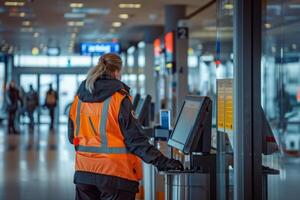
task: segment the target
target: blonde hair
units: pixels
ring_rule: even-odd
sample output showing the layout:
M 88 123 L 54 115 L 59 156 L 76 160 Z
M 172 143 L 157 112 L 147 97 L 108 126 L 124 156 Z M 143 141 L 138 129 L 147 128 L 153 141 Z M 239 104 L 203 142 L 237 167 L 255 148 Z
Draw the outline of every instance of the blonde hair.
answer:
M 108 53 L 103 55 L 99 58 L 98 64 L 90 70 L 89 71 L 87 75 L 87 77 L 85 85 L 86 89 L 90 91 L 92 93 L 94 89 L 94 84 L 95 82 L 101 75 L 106 74 L 112 74 L 116 71 L 121 71 L 122 66 L 122 62 L 121 57 L 116 54 L 112 53 Z

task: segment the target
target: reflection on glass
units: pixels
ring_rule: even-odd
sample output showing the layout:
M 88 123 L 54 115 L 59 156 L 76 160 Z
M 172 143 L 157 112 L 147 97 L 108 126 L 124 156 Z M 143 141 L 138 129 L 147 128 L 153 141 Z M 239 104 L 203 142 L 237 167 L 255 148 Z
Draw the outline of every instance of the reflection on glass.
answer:
M 300 50 L 299 30 L 300 24 L 300 1 L 268 0 L 263 10 L 263 21 L 262 66 L 262 87 L 261 91 L 262 105 L 272 127 L 274 133 L 278 141 L 280 149 L 279 153 L 269 156 L 262 157 L 264 164 L 280 170 L 280 176 L 271 176 L 269 179 L 269 199 L 276 200 L 286 199 L 293 200 L 299 199 L 300 193 L 298 186 L 300 178 L 300 108 L 299 98 L 300 82 L 299 76 L 300 74 L 300 64 L 299 60 Z
M 5 87 L 4 89 L 5 85 L 4 87 L 4 81 L 5 67 L 4 63 L 1 63 L 0 61 L 0 111 L 3 105 L 4 95 L 3 96 L 4 92 L 3 94 Z

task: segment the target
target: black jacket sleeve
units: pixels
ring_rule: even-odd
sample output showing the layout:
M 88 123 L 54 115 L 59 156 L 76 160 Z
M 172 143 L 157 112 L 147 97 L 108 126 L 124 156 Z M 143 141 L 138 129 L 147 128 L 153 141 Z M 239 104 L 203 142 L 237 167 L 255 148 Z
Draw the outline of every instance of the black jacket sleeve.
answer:
M 68 123 L 68 138 L 70 143 L 73 144 L 74 134 L 74 126 L 73 122 L 69 116 Z
M 162 165 L 164 163 L 168 162 L 169 159 L 163 155 L 160 151 L 148 142 L 148 138 L 144 135 L 141 126 L 138 122 L 133 115 L 133 106 L 130 100 L 126 97 L 123 101 L 121 105 L 119 116 L 119 122 L 125 141 L 126 146 L 129 151 L 134 154 L 141 158 L 144 162 L 152 164 L 156 166 Z

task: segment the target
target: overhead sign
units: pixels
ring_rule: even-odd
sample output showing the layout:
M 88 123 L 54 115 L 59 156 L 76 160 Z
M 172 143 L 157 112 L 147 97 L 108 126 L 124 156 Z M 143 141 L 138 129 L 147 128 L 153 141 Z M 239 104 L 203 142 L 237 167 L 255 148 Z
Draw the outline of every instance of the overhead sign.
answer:
M 189 32 L 187 27 L 178 27 L 177 30 L 177 38 L 180 39 L 187 39 L 189 35 Z
M 80 46 L 80 54 L 83 55 L 101 55 L 107 53 L 119 53 L 120 51 L 120 44 L 115 42 L 109 42 L 97 43 L 87 42 L 85 43 L 81 43 Z

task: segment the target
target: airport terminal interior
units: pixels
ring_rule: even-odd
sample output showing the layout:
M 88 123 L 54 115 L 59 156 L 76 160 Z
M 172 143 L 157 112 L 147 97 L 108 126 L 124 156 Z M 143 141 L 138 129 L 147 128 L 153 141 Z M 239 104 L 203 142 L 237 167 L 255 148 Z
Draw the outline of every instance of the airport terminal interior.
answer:
M 117 53 L 122 59 L 122 81 L 130 87 L 135 118 L 141 126 L 140 134 L 144 134 L 155 147 L 168 157 L 180 160 L 185 168 L 181 171 L 159 171 L 152 165 L 143 163 L 143 175 L 135 200 L 300 200 L 300 194 L 300 0 L 108 0 L 0 0 L 0 200 L 75 200 L 75 186 L 73 182 L 75 159 L 75 148 L 68 140 L 68 128 L 69 112 L 80 83 L 86 79 L 88 71 L 97 65 L 102 54 Z

